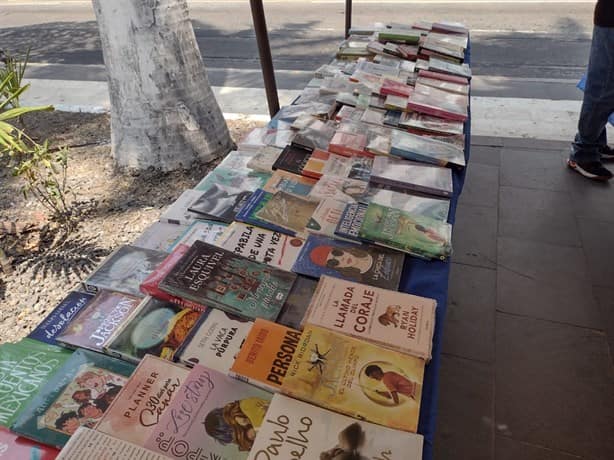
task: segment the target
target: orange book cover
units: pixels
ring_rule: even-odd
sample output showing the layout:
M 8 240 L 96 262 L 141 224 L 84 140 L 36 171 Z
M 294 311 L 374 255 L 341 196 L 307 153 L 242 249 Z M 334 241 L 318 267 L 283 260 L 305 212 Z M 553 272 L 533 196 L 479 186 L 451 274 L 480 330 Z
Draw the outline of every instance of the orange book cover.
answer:
M 250 383 L 271 392 L 279 392 L 301 336 L 301 332 L 282 325 L 261 319 L 257 319 L 251 329 L 229 372 L 231 376 Z

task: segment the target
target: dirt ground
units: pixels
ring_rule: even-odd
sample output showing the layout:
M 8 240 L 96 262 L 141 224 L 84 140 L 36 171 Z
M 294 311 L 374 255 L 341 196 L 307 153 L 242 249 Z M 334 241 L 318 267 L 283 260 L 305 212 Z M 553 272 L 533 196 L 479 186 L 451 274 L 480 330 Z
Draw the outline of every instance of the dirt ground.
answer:
M 89 274 L 103 258 L 119 245 L 130 243 L 148 226 L 157 220 L 163 209 L 175 200 L 183 191 L 196 185 L 217 163 L 199 164 L 187 170 L 166 173 L 150 170 L 135 173 L 119 172 L 114 167 L 110 152 L 110 132 L 108 115 L 59 112 L 30 114 L 23 120 L 28 133 L 38 139 L 49 138 L 55 146 L 70 145 L 68 179 L 76 197 L 75 206 L 79 211 L 79 226 L 66 238 L 48 223 L 46 210 L 32 198 L 25 199 L 21 191 L 21 179 L 12 176 L 5 160 L 0 159 L 0 247 L 6 254 L 11 269 L 8 274 L 0 268 L 0 342 L 16 341 L 26 335 L 51 311 L 70 289 Z M 232 137 L 236 141 L 253 128 L 262 124 L 246 120 L 233 120 L 228 122 Z

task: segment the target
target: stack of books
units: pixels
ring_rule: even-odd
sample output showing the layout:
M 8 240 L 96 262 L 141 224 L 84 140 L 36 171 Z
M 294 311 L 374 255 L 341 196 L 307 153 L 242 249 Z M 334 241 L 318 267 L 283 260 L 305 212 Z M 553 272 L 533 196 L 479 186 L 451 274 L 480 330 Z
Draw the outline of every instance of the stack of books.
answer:
M 330 63 L 320 67 L 294 104 L 283 108 L 266 127 L 255 129 L 193 189 L 185 191 L 135 242 L 118 248 L 20 343 L 0 345 L 0 436 L 10 458 L 81 458 L 316 459 L 366 458 L 417 459 L 422 457 L 422 437 L 417 432 L 425 367 L 431 358 L 437 306 L 435 300 L 398 291 L 407 257 L 416 257 L 443 264 L 451 254 L 450 198 L 454 191 L 452 169 L 465 167 L 464 123 L 467 119 L 471 70 L 464 62 L 469 34 L 461 24 L 415 22 L 412 26 L 380 25 L 353 29 Z

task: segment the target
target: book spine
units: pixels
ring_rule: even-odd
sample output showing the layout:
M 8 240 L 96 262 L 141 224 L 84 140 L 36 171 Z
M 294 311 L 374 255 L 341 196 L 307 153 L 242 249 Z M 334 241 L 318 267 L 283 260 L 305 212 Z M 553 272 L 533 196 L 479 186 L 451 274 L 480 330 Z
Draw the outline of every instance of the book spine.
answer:
M 228 371 L 228 376 L 235 379 L 248 384 L 252 385 L 270 393 L 280 393 L 281 391 L 280 387 L 274 387 L 255 379 L 251 379 L 243 375 L 237 373 L 231 370 Z
M 428 195 L 435 195 L 447 198 L 451 196 L 451 192 L 434 188 L 412 184 L 405 183 L 401 181 L 397 181 L 373 175 L 371 181 L 375 183 L 389 188 L 394 191 L 397 191 L 401 193 L 412 192 L 416 192 Z
M 199 312 L 203 312 L 207 310 L 207 307 L 199 303 L 176 296 L 162 290 L 157 286 L 150 286 L 141 285 L 141 291 L 157 299 L 170 302 L 185 308 L 189 308 Z

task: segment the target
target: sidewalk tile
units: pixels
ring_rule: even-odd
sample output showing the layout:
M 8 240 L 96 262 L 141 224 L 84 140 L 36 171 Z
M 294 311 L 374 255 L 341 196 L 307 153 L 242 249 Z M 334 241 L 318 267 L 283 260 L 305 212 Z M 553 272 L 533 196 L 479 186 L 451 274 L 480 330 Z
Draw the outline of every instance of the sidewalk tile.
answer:
M 453 254 L 452 261 L 460 263 L 496 269 L 496 252 L 497 226 L 498 212 L 496 207 L 478 206 L 462 204 L 458 207 L 452 236 Z
M 449 356 L 444 354 L 441 359 L 438 413 L 438 424 L 434 444 L 434 458 L 443 460 L 452 459 L 491 460 L 493 456 L 493 374 L 491 365 Z
M 582 248 L 559 246 L 510 238 L 499 237 L 498 241 L 497 306 L 499 310 L 520 315 L 561 322 L 598 329 L 604 327 L 598 305 L 594 299 L 590 281 L 589 271 Z
M 565 453 L 559 451 L 548 449 L 530 444 L 519 442 L 513 439 L 502 436 L 495 436 L 495 460 L 575 460 L 582 459 L 582 457 Z
M 568 205 L 569 198 L 567 193 L 502 186 L 500 190 L 499 236 L 504 236 L 559 245 L 572 246 L 580 246 L 580 238 L 573 212 Z
M 500 434 L 522 441 L 570 453 L 595 460 L 611 460 L 614 456 L 614 378 L 614 369 L 609 358 L 608 348 L 604 334 L 593 330 L 539 320 L 497 313 L 496 374 L 496 428 Z
M 610 182 L 605 183 L 588 180 L 575 173 L 567 168 L 567 184 L 570 194 L 572 210 L 579 220 L 586 219 L 591 219 L 603 221 L 614 222 L 614 184 Z M 612 170 L 614 170 L 612 164 L 605 164 Z
M 504 148 L 501 154 L 501 173 L 500 180 L 502 186 L 511 186 L 556 191 L 568 191 L 568 177 L 569 173 L 560 155 L 556 152 L 544 150 L 517 150 Z
M 504 138 L 500 137 L 490 136 L 471 136 L 471 142 L 472 146 L 478 146 L 503 147 L 504 143 Z
M 614 223 L 596 221 L 594 220 L 579 220 L 579 226 L 591 277 L 592 284 L 601 286 L 614 287 Z M 610 205 L 614 207 L 614 202 Z
M 492 270 L 456 264 L 452 264 L 449 284 L 448 307 L 444 329 L 443 344 L 443 352 L 466 358 L 493 363 L 494 355 L 495 312 L 496 294 L 496 272 Z
M 528 138 L 503 138 L 503 146 L 506 148 L 522 148 L 530 150 L 550 150 L 557 151 L 568 150 L 570 146 L 570 142 L 563 141 L 547 140 Z
M 477 145 L 472 145 L 471 148 L 470 162 L 472 165 L 477 163 L 489 165 L 494 166 L 499 166 L 501 161 L 501 147 L 496 147 Z
M 609 288 L 594 286 L 592 290 L 600 308 L 603 319 L 603 328 L 607 336 L 610 350 L 610 357 L 614 365 L 614 288 Z
M 466 204 L 496 207 L 498 203 L 499 171 L 498 167 L 476 163 L 470 163 L 467 167 L 467 173 L 465 183 L 460 198 L 460 204 Z

